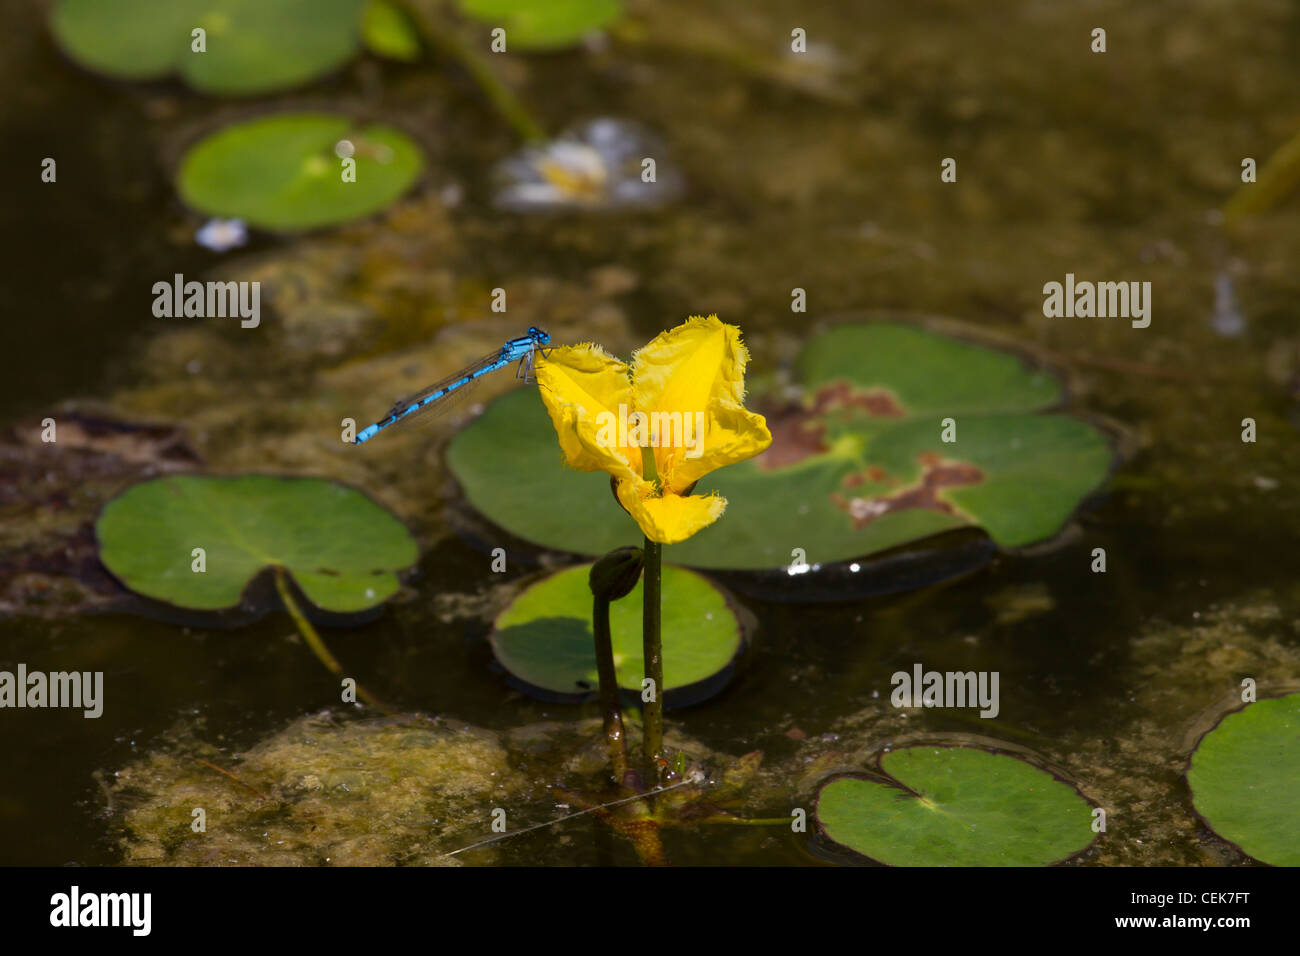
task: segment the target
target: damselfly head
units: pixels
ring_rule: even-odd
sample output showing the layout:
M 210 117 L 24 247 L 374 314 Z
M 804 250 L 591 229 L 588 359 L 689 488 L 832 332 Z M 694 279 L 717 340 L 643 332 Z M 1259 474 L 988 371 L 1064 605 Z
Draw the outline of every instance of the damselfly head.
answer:
M 548 344 L 551 340 L 551 336 L 546 331 L 536 327 L 530 327 L 528 330 L 528 336 L 536 342 L 543 345 Z

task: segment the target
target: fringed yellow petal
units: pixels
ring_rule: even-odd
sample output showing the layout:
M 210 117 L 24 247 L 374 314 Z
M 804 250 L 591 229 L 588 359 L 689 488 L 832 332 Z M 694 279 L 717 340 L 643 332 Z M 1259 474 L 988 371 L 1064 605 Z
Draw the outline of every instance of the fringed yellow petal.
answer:
M 628 378 L 628 366 L 591 344 L 555 348 L 537 360 L 536 371 L 540 393 L 557 433 L 566 465 L 581 471 L 605 471 L 621 478 L 640 477 L 640 449 L 621 449 L 609 437 L 617 434 L 617 427 L 609 429 L 608 422 L 617 422 L 620 405 L 629 406 L 632 400 L 632 388 Z
M 663 473 L 666 490 L 680 493 L 704 476 L 715 470 L 759 455 L 770 446 L 772 438 L 763 416 L 731 403 L 714 402 L 705 417 L 706 428 L 697 457 L 690 457 L 696 449 L 658 449 L 672 454 Z
M 619 481 L 617 487 L 617 495 L 624 507 L 637 523 L 647 538 L 665 545 L 681 542 L 716 521 L 725 510 L 726 500 L 717 495 L 704 496 L 700 495 L 684 496 L 668 494 L 656 498 L 653 485 L 644 481 Z
M 721 400 L 740 405 L 744 396 L 744 374 L 749 354 L 742 342 L 739 328 L 722 322 L 714 315 L 706 317 L 692 316 L 686 323 L 661 333 L 634 355 L 632 365 L 637 409 L 642 411 L 690 414 L 707 411 L 713 401 Z

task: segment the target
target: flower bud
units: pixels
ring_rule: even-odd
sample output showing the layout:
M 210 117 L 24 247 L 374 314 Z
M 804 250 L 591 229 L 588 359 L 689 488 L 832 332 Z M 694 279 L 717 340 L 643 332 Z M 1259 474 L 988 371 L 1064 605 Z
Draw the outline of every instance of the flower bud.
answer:
M 595 596 L 609 602 L 621 599 L 631 592 L 640 578 L 643 562 L 642 548 L 632 546 L 627 546 L 613 550 L 597 561 L 592 568 L 589 577 L 589 586 Z

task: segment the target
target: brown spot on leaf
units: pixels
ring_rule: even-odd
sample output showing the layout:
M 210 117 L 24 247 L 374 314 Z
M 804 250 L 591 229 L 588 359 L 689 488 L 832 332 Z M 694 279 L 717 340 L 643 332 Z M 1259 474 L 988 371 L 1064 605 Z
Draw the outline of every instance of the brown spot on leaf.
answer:
M 813 407 L 814 413 L 823 415 L 838 410 L 846 411 L 857 410 L 865 411 L 868 416 L 875 418 L 903 418 L 906 412 L 891 391 L 878 388 L 860 390 L 846 382 L 835 382 L 823 386 L 816 392 Z
M 764 415 L 773 438 L 771 446 L 757 460 L 758 467 L 765 469 L 774 469 L 791 465 L 828 450 L 825 440 L 825 420 L 837 416 L 845 422 L 864 412 L 871 418 L 902 418 L 906 413 L 893 394 L 885 389 L 859 389 L 847 382 L 837 381 L 822 386 L 812 393 L 812 401 L 807 407 L 796 403 L 760 406 L 759 411 Z
M 892 485 L 897 483 L 897 479 L 890 476 L 881 468 L 874 465 L 848 475 L 843 479 L 842 484 L 847 488 L 857 487 L 868 482 L 876 484 L 887 483 Z
M 857 531 L 886 515 L 903 510 L 918 508 L 938 511 L 948 514 L 957 514 L 956 509 L 938 494 L 945 489 L 977 484 L 984 480 L 984 474 L 978 467 L 966 462 L 944 460 L 939 454 L 928 452 L 916 456 L 923 471 L 919 482 L 888 494 L 869 498 L 849 497 L 836 492 L 830 495 L 831 502 L 849 514 Z M 846 476 L 842 482 L 844 488 L 853 488 L 862 484 L 868 479 L 877 484 L 888 478 L 881 469 L 873 466 Z
M 765 469 L 774 469 L 789 466 L 827 450 L 823 440 L 824 424 L 813 420 L 808 411 L 798 406 L 787 406 L 778 410 L 764 412 L 768 428 L 772 436 L 772 444 L 757 460 L 758 467 Z

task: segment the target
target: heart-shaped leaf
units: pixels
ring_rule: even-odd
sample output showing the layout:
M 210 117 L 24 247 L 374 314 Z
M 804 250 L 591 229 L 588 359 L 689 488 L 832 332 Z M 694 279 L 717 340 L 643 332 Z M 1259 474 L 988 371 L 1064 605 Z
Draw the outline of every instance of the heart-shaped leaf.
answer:
M 1089 424 L 1067 416 L 1041 413 L 1062 398 L 1060 382 L 1014 355 L 947 338 L 911 325 L 882 322 L 836 327 L 812 340 L 796 362 L 807 392 L 802 405 L 784 404 L 761 397 L 748 403 L 766 414 L 774 443 L 764 455 L 703 477 L 695 493 L 718 492 L 729 501 L 721 520 L 671 550 L 674 562 L 704 569 L 784 572 L 770 583 L 774 591 L 798 585 L 801 569 L 862 558 L 953 529 L 979 527 L 1004 549 L 1027 545 L 1056 535 L 1082 500 L 1105 479 L 1115 455 L 1106 436 Z M 508 532 L 537 545 L 579 554 L 603 553 L 624 542 L 630 523 L 608 491 L 606 474 L 578 474 L 563 468 L 554 431 L 538 397 L 529 390 L 507 394 L 453 440 L 447 459 L 471 504 Z
M 547 577 L 520 593 L 498 617 L 490 640 L 498 662 L 526 688 L 547 698 L 578 701 L 593 696 L 598 685 L 591 619 L 594 599 L 587 583 L 591 565 L 582 565 Z M 664 566 L 662 573 L 662 639 L 666 706 L 695 702 L 720 691 L 730 677 L 732 665 L 743 644 L 740 625 L 725 596 L 704 577 L 679 568 Z M 619 687 L 639 693 L 645 669 L 642 648 L 642 582 L 626 597 L 610 605 L 611 636 Z
M 415 182 L 423 163 L 422 151 L 408 136 L 390 127 L 371 125 L 358 127 L 345 117 L 323 114 L 305 113 L 275 115 L 227 127 L 199 142 L 183 157 L 178 175 L 178 190 L 185 203 L 205 214 L 241 219 L 265 229 L 291 231 L 337 224 L 377 212 L 396 200 Z M 355 161 L 355 181 L 344 181 L 342 161 L 348 156 Z
M 852 776 L 834 777 L 820 787 L 815 814 L 822 833 L 832 841 L 879 862 L 899 866 L 1040 866 L 1062 861 L 1084 850 L 1093 840 L 1091 804 L 1072 786 L 1019 758 L 966 747 L 917 746 L 883 753 L 878 766 L 884 781 Z
M 360 22 L 366 0 L 106 0 L 59 0 L 52 12 L 51 28 L 58 45 L 76 62 L 99 73 L 126 80 L 152 80 L 178 73 L 190 86 L 207 93 L 222 95 L 253 95 L 293 87 L 338 68 L 358 50 Z M 202 50 L 196 49 L 195 29 L 203 29 Z
M 319 479 L 253 475 L 232 477 L 184 476 L 160 478 L 135 485 L 105 506 L 96 525 L 101 561 L 123 584 L 142 595 L 190 609 L 217 610 L 236 607 L 247 584 L 267 567 L 285 567 L 309 601 L 325 610 L 346 614 L 371 608 L 391 596 L 401 586 L 396 572 L 413 564 L 419 555 L 413 537 L 395 517 L 358 491 Z
M 506 32 L 507 51 L 513 48 L 526 51 L 557 49 L 574 45 L 588 34 L 618 19 L 623 13 L 622 0 L 545 0 L 459 0 L 462 11 L 473 18 L 490 26 L 503 28 Z
M 1232 842 L 1255 859 L 1278 866 L 1300 866 L 1300 693 L 1260 700 L 1227 715 L 1201 739 L 1193 755 L 1187 777 L 1196 810 L 1217 834 Z

